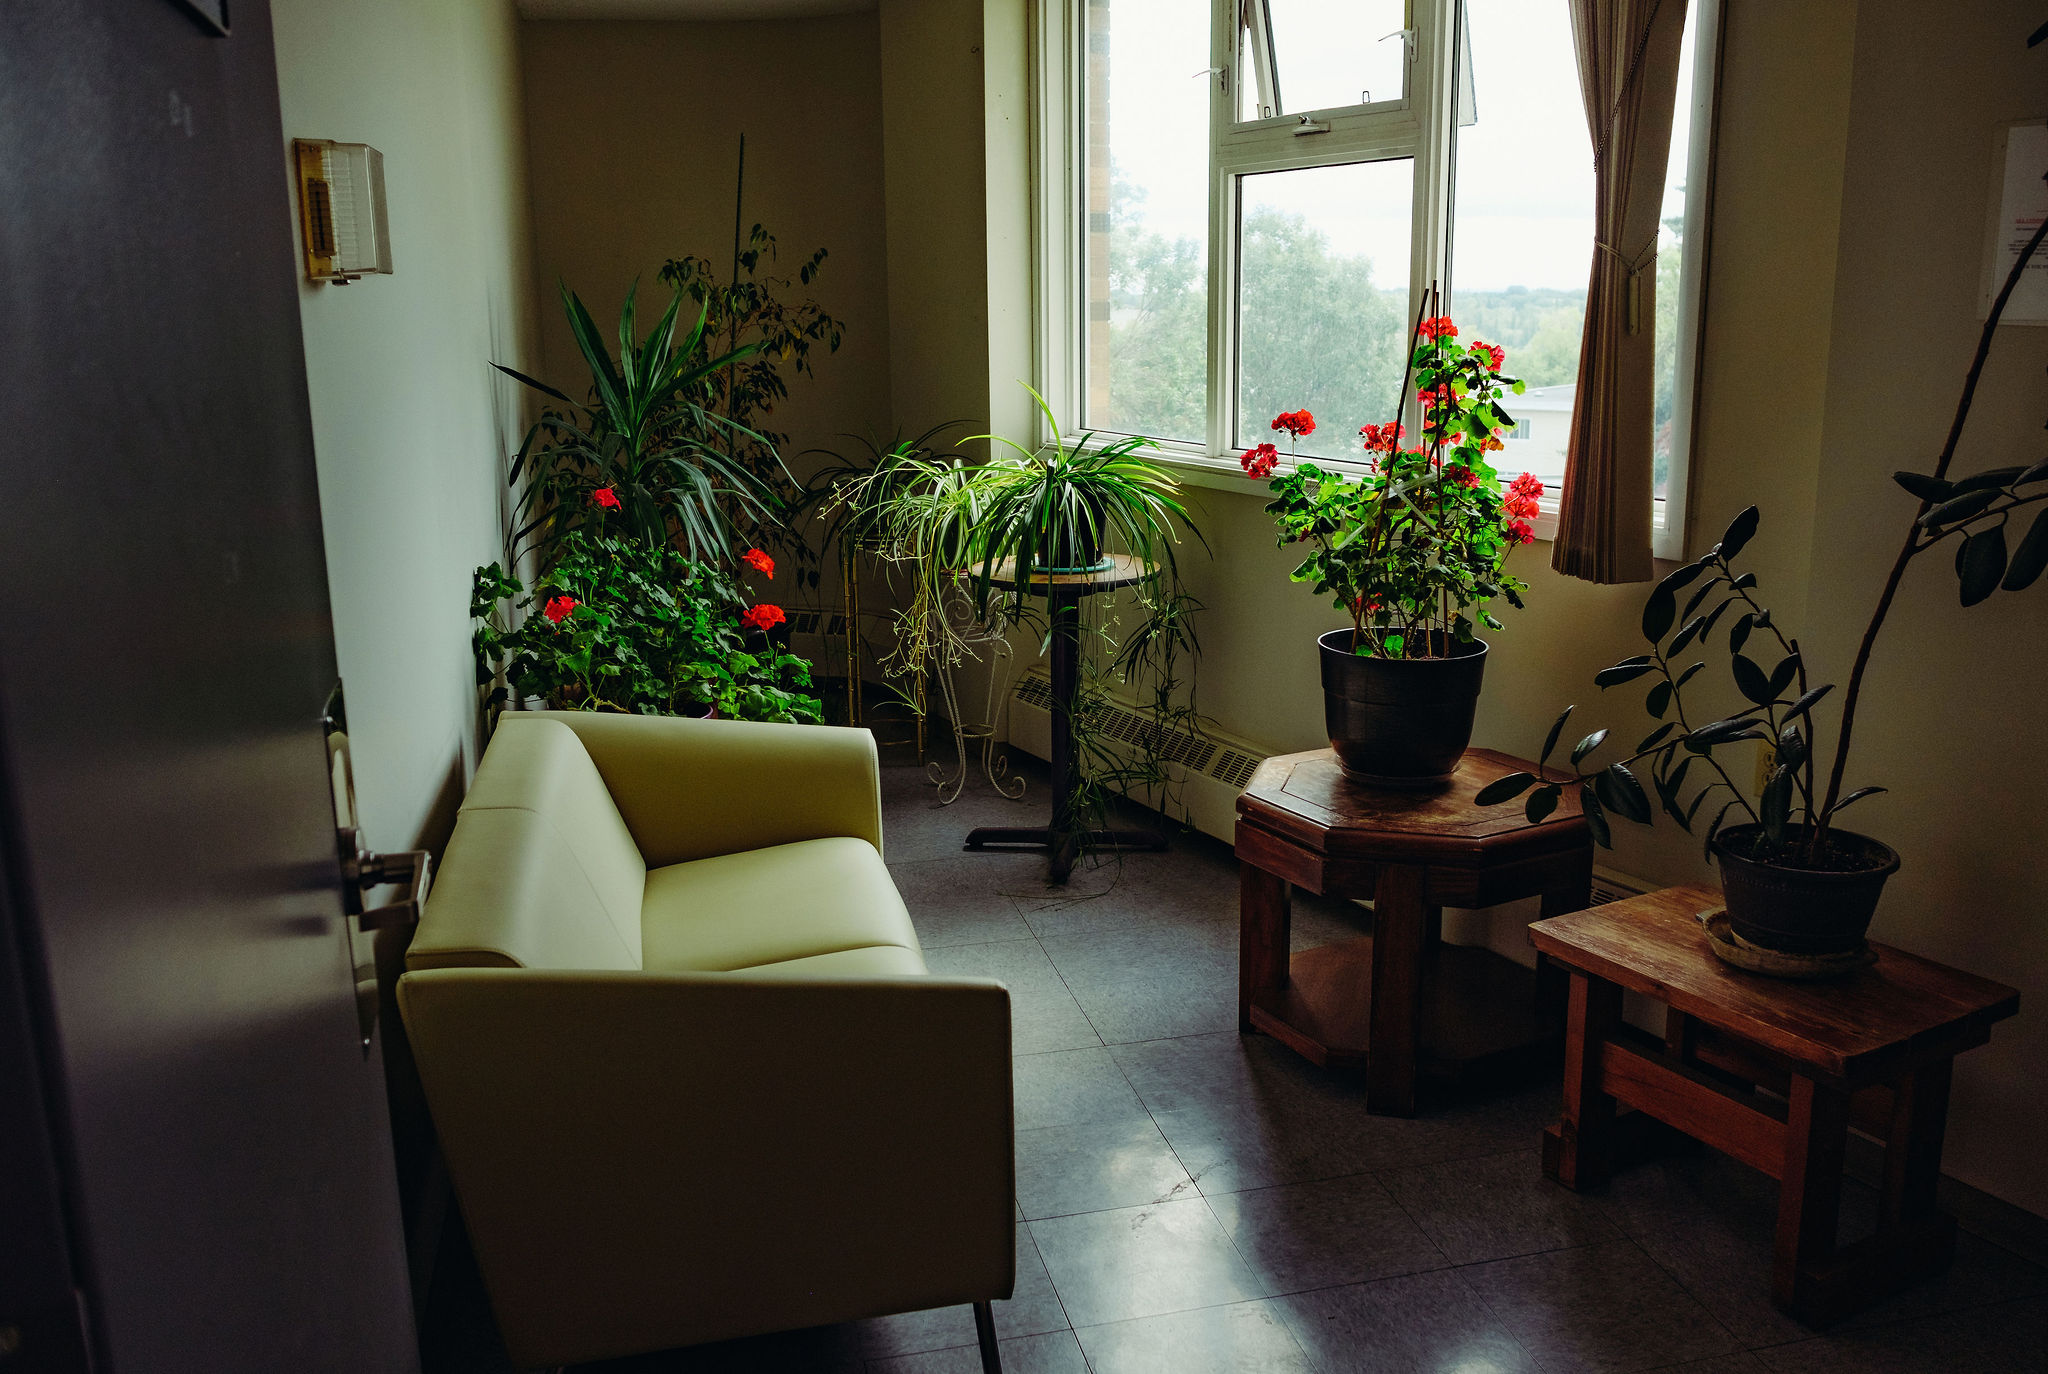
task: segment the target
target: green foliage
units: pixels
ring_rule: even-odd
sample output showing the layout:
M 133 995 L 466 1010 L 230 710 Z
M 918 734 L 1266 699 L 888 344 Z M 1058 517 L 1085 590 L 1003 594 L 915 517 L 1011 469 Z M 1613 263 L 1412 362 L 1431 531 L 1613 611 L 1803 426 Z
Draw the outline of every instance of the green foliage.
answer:
M 1455 289 L 1452 304 L 1462 329 L 1503 347 L 1514 361 L 1516 374 L 1531 389 L 1575 383 L 1583 326 L 1586 290 L 1582 289 L 1515 287 L 1498 290 Z
M 1528 524 L 1540 486 L 1525 478 L 1505 492 L 1486 455 L 1502 447 L 1498 434 L 1515 423 L 1501 399 L 1524 384 L 1503 375 L 1488 344 L 1454 344 L 1456 331 L 1445 317 L 1418 328 L 1410 363 L 1425 405 L 1425 447 L 1402 448 L 1395 426 L 1368 426 L 1368 449 L 1376 453 L 1373 470 L 1357 478 L 1302 462 L 1273 479 L 1267 512 L 1275 517 L 1281 546 L 1305 544 L 1308 552 L 1291 576 L 1332 600 L 1353 621 L 1353 650 L 1363 655 L 1392 658 L 1437 656 L 1474 639 L 1475 624 L 1503 628 L 1485 607 L 1496 596 L 1519 608 L 1526 585 L 1503 571 L 1511 547 L 1532 537 Z
M 1307 451 L 1336 457 L 1342 450 L 1335 444 L 1376 417 L 1401 384 L 1408 336 L 1405 287 L 1387 291 L 1374 284 L 1373 264 L 1367 258 L 1332 252 L 1326 236 L 1298 214 L 1263 207 L 1245 216 L 1240 242 L 1242 291 L 1238 343 L 1239 412 L 1243 429 L 1283 409 L 1302 408 L 1322 417 L 1333 444 Z
M 494 709 L 513 696 L 543 698 L 551 708 L 663 715 L 715 715 L 731 719 L 818 723 L 821 705 L 810 691 L 810 664 L 780 650 L 762 632 L 743 629 L 740 618 L 748 603 L 738 586 L 716 568 L 684 558 L 672 545 L 611 534 L 591 523 L 566 530 L 553 544 L 554 562 L 529 591 L 497 563 L 478 570 L 471 598 L 478 680 Z
M 789 300 L 792 290 L 812 285 L 828 254 L 822 247 L 800 263 L 794 278 L 773 274 L 778 241 L 756 222 L 724 282 L 708 258 L 690 255 L 668 260 L 660 271 L 661 281 L 699 305 L 705 321 L 693 361 L 707 361 L 715 350 L 752 350 L 739 364 L 707 374 L 697 398 L 700 413 L 683 417 L 682 432 L 701 442 L 710 442 L 721 428 L 731 429 L 730 448 L 736 462 L 786 503 L 799 500 L 799 492 L 779 456 L 789 437 L 771 427 L 773 414 L 790 393 L 785 372 L 814 376 L 812 350 L 818 346 L 835 353 L 844 338 L 845 322 L 829 315 L 815 299 Z M 777 546 L 799 562 L 797 576 L 810 586 L 818 585 L 815 554 L 807 543 L 786 536 L 782 526 L 741 505 L 734 514 L 745 543 Z
M 1177 482 L 1166 469 L 1137 455 L 1156 445 L 1152 439 L 1130 435 L 1098 446 L 1093 431 L 1069 441 L 1042 396 L 1032 389 L 1052 440 L 1043 454 L 996 435 L 973 436 L 1005 446 L 946 497 L 950 509 L 961 514 L 970 563 L 979 565 L 973 589 L 977 611 L 985 614 L 994 598 L 996 569 L 1008 560 L 1019 570 L 1070 567 L 1084 545 L 1095 544 L 1112 551 L 1119 547 L 1150 569 L 1163 570 L 1171 581 L 1180 528 L 1201 537 L 1189 523 Z M 1030 594 L 1023 578 L 1015 578 L 1005 597 L 1020 608 Z
M 530 543 L 545 565 L 553 561 L 558 542 L 584 520 L 598 490 L 609 489 L 619 502 L 619 526 L 649 545 L 676 541 L 694 558 L 730 557 L 735 519 L 751 524 L 776 523 L 779 498 L 767 483 L 718 442 L 720 436 L 757 440 L 761 437 L 700 405 L 706 386 L 760 349 L 756 343 L 714 354 L 706 340 L 704 312 L 686 337 L 677 339 L 679 294 L 644 340 L 636 331 L 635 288 L 628 291 L 619 319 L 616 361 L 582 301 L 563 284 L 560 291 L 563 307 L 589 375 L 588 401 L 578 402 L 562 391 L 508 367 L 493 365 L 556 403 L 532 426 L 510 464 L 510 481 L 519 491 L 508 555 L 516 559 Z
M 1730 814 L 1739 811 L 1762 830 L 1757 860 L 1826 867 L 1840 860 L 1827 835 L 1839 810 L 1886 789 L 1864 786 L 1834 800 L 1816 788 L 1817 727 L 1812 709 L 1833 691 L 1833 683 L 1811 684 L 1798 641 L 1788 638 L 1753 594 L 1756 574 L 1737 571 L 1734 562 L 1760 528 L 1755 506 L 1738 513 L 1714 548 L 1660 580 L 1646 600 L 1641 627 L 1651 651 L 1603 669 L 1593 679 L 1603 690 L 1655 674 L 1644 705 L 1655 719 L 1676 711 L 1676 719 L 1651 732 L 1628 757 L 1587 773 L 1579 764 L 1605 741 L 1605 730 L 1590 736 L 1570 755 L 1576 784 L 1615 789 L 1627 765 L 1647 758 L 1651 784 L 1664 813 L 1690 832 L 1711 798 L 1721 802 L 1703 834 L 1709 845 Z M 2048 507 L 2035 517 L 2018 550 L 2008 555 L 2006 526 L 2022 508 L 2048 500 L 2048 463 L 1992 469 L 1953 482 L 1934 474 L 1898 472 L 1893 479 L 1922 503 L 1900 565 L 1955 537 L 1959 600 L 1967 608 L 2002 590 L 2023 591 L 2048 567 Z M 1734 714 L 1694 724 L 1686 700 L 1686 687 L 1706 666 L 1702 659 L 1679 671 L 1680 656 L 1691 646 L 1705 645 L 1731 611 L 1725 645 L 1732 684 L 1747 705 Z M 1754 801 L 1738 786 L 1715 752 L 1725 746 L 1766 740 L 1775 751 L 1774 766 Z M 1548 796 L 1545 813 L 1566 785 L 1515 775 L 1478 793 L 1479 804 L 1498 804 L 1534 787 L 1532 798 Z M 1867 630 L 1858 665 L 1865 664 L 1890 600 L 1886 596 Z M 1607 809 L 1647 823 L 1650 809 L 1607 799 Z M 1836 751 L 1836 780 L 1847 762 L 1846 736 L 1854 715 L 1846 715 Z M 1567 707 L 1551 731 L 1541 758 L 1546 763 L 1573 708 Z M 1775 646 L 1765 661 L 1755 656 L 1756 645 Z

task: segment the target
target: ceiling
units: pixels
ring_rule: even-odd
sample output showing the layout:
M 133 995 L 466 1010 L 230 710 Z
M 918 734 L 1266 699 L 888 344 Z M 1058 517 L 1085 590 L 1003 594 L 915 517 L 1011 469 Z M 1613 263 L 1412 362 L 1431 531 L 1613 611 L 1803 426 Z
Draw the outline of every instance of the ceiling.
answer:
M 522 16 L 535 19 L 646 20 L 726 20 L 799 18 L 870 11 L 876 7 L 876 0 L 517 0 L 517 7 Z

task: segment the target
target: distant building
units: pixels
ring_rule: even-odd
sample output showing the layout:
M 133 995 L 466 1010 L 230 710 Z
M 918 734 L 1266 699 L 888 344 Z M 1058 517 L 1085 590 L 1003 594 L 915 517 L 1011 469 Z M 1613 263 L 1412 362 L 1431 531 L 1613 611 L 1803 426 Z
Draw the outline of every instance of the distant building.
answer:
M 1534 474 L 1553 490 L 1562 483 L 1574 403 L 1575 383 L 1532 388 L 1519 397 L 1510 395 L 1503 399 L 1507 409 L 1519 422 L 1505 437 L 1506 446 L 1494 466 L 1505 476 L 1527 471 Z

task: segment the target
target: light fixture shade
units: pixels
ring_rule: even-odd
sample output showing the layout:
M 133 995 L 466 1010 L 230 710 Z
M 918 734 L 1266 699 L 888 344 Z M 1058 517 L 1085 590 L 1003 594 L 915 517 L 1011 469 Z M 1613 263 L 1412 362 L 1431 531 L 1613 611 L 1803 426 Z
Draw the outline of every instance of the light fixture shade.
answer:
M 306 275 L 310 281 L 342 284 L 368 274 L 389 274 L 393 272 L 381 152 L 368 145 L 303 139 L 294 141 Z

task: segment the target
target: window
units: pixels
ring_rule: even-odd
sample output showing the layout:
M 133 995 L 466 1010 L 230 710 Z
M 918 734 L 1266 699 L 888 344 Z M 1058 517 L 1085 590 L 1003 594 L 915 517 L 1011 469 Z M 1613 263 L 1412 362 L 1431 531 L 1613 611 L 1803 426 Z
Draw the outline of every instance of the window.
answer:
M 1415 413 L 1399 393 L 1408 331 L 1433 281 L 1465 332 L 1507 348 L 1509 373 L 1526 379 L 1505 471 L 1531 470 L 1554 489 L 1562 479 L 1593 237 L 1591 152 L 1567 9 L 1561 0 L 1047 0 L 1041 8 L 1042 79 L 1040 368 L 1056 407 L 1091 430 L 1159 437 L 1176 460 L 1234 471 L 1241 450 L 1270 439 L 1273 414 L 1306 406 L 1319 421 L 1302 454 L 1340 462 L 1356 456 L 1359 425 Z M 1699 266 L 1694 252 L 1704 197 L 1685 194 L 1704 179 L 1711 62 L 1699 62 L 1700 35 L 1717 33 L 1719 0 L 1693 0 L 1684 50 L 1657 283 L 1657 489 L 1661 507 L 1683 500 Z

